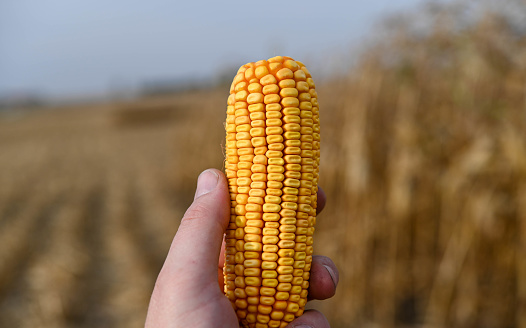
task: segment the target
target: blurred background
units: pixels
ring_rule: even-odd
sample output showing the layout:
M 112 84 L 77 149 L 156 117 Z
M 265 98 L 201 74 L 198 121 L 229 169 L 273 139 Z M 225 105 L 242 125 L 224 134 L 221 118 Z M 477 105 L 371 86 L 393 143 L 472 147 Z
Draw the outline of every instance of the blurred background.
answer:
M 0 3 L 0 327 L 142 327 L 151 291 L 183 212 L 192 201 L 197 175 L 208 167 L 222 168 L 227 94 L 237 68 L 248 62 L 285 54 L 305 63 L 316 80 L 321 110 L 322 140 L 320 183 L 330 199 L 316 227 L 315 253 L 330 256 L 340 269 L 340 283 L 334 299 L 309 304 L 325 313 L 334 327 L 526 327 L 526 11 L 523 0 L 489 1 L 316 1 L 248 3 L 244 2 L 94 1 L 90 2 L 5 0 Z

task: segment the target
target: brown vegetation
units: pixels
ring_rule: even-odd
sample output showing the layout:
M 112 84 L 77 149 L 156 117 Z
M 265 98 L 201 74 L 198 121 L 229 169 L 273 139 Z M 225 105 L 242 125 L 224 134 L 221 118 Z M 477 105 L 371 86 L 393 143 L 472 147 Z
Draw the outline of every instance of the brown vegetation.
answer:
M 412 20 L 391 20 L 381 41 L 367 49 L 348 76 L 318 85 L 322 125 L 321 183 L 330 201 L 318 221 L 315 239 L 315 253 L 331 256 L 341 271 L 338 293 L 332 300 L 311 304 L 325 312 L 334 327 L 526 327 L 526 98 L 526 30 L 509 17 L 455 6 L 450 12 L 430 8 L 422 17 L 427 23 L 425 30 L 405 23 Z M 221 168 L 227 87 L 212 91 L 194 92 L 137 101 L 132 104 L 103 104 L 81 109 L 51 109 L 32 112 L 23 117 L 0 119 L 0 327 L 142 327 L 152 287 L 179 221 L 193 197 L 196 178 L 207 167 Z

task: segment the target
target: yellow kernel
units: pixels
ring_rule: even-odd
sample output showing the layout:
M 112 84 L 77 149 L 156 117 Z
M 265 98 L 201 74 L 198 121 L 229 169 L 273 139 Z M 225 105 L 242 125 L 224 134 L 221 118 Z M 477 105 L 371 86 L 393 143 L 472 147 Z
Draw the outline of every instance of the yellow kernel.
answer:
M 295 123 L 288 123 L 283 125 L 283 130 L 286 131 L 297 131 L 295 132 L 301 131 L 304 129 L 309 128 L 307 127 L 301 127 L 299 124 Z
M 299 107 L 301 110 L 305 110 L 309 111 L 312 110 L 312 106 L 313 107 L 311 102 L 307 101 L 302 101 L 301 103 L 300 101 Z
M 265 104 L 269 104 L 278 103 L 280 102 L 281 98 L 278 94 L 269 94 L 264 96 L 263 101 Z M 267 109 L 268 111 L 268 108 Z
M 260 66 L 255 69 L 255 76 L 259 79 L 263 78 L 264 77 L 269 74 L 268 68 L 265 66 Z
M 296 83 L 296 87 L 300 93 L 305 93 L 309 91 L 309 86 L 308 82 L 304 81 L 297 81 Z
M 298 94 L 298 90 L 294 87 L 290 87 L 292 88 L 285 88 L 281 89 L 280 94 L 280 96 L 285 98 L 286 97 L 297 97 L 299 93 Z
M 283 89 L 286 88 L 295 88 L 296 86 L 296 81 L 293 79 L 284 79 L 286 80 L 281 80 L 279 83 L 279 87 Z
M 293 276 L 292 274 L 287 274 L 289 275 L 280 275 L 278 276 L 278 280 L 280 283 L 277 289 L 280 291 L 290 291 L 292 287 L 292 285 L 287 283 L 291 283 L 292 282 L 294 277 Z
M 299 235 L 305 235 L 307 232 L 307 228 L 303 227 L 297 227 L 296 230 L 296 234 Z
M 284 301 L 288 300 L 289 296 L 289 293 L 287 292 L 280 292 L 282 291 L 275 293 L 275 299 L 278 300 Z
M 283 115 L 285 115 L 285 117 L 290 116 L 299 116 L 301 112 L 299 108 L 295 107 L 286 107 L 288 108 L 283 108 Z M 287 118 L 289 120 L 293 118 Z
M 262 286 L 273 288 L 277 286 L 279 282 L 278 281 L 277 279 L 273 278 L 263 278 L 262 282 Z M 268 272 L 273 272 L 275 273 L 275 271 L 265 271 L 267 270 L 263 271 L 263 274 L 268 273 L 265 275 L 271 275 L 277 277 L 277 274 L 269 274 Z
M 281 311 L 277 311 L 275 310 L 271 312 L 271 318 L 275 320 L 281 320 L 283 318 L 284 314 L 285 313 Z M 286 308 L 286 303 L 285 306 L 284 308 Z M 274 308 L 276 308 L 275 306 Z
M 250 189 L 249 194 L 249 196 L 254 197 L 264 197 L 266 194 L 264 190 L 258 189 Z M 255 164 L 251 167 L 259 166 L 266 167 L 260 164 Z
M 244 245 L 244 250 L 247 251 L 261 251 L 262 249 L 262 244 L 257 242 L 246 242 Z
M 263 283 L 265 283 L 265 279 L 273 279 L 277 278 L 278 274 L 275 270 L 263 270 L 261 276 L 263 279 Z M 273 287 L 269 285 L 268 285 L 262 284 L 267 287 Z M 277 286 L 277 280 L 274 281 L 276 282 L 275 286 Z
M 289 114 L 284 116 L 283 121 L 286 123 L 291 123 L 300 124 L 301 122 L 300 116 L 299 115 L 295 115 Z M 288 106 L 287 109 L 289 108 Z M 298 111 L 299 113 L 299 108 Z M 296 109 L 295 107 L 294 109 Z
M 277 211 L 272 213 L 263 213 L 263 217 L 262 217 L 264 221 L 268 221 L 273 222 L 278 221 L 280 220 L 280 216 Z M 279 206 L 278 204 L 277 206 Z
M 287 307 L 287 302 L 285 301 L 276 301 L 274 305 L 274 309 L 279 310 L 285 310 Z
M 287 233 L 292 233 L 296 232 L 297 227 L 295 225 L 291 224 L 282 224 L 279 229 L 280 232 Z M 289 238 L 284 238 L 287 239 L 291 239 Z M 244 231 L 248 233 L 246 230 Z
M 254 173 L 251 175 L 251 179 L 254 181 L 267 181 L 267 175 L 264 173 Z
M 275 270 L 277 267 L 277 262 L 273 261 L 263 261 L 261 264 L 261 268 L 264 270 Z
M 267 184 L 268 188 L 273 189 L 281 189 L 283 186 L 284 185 L 280 182 L 276 181 L 268 181 Z
M 268 119 L 266 120 L 266 124 L 268 127 L 275 126 L 281 126 L 282 124 L 282 123 L 281 119 Z
M 261 278 L 256 276 L 249 276 L 244 278 L 245 284 L 248 286 L 253 286 L 257 287 L 261 285 Z
M 263 252 L 277 252 L 279 248 L 277 245 L 264 245 L 263 248 Z
M 269 74 L 264 76 L 260 79 L 260 83 L 264 86 L 274 84 L 278 83 L 277 82 L 276 78 L 271 74 Z
M 273 296 L 276 292 L 277 291 L 273 288 L 269 287 L 261 287 L 260 291 L 261 295 L 268 296 Z
M 248 91 L 251 93 L 261 93 L 262 89 L 262 86 L 258 83 L 250 83 L 248 86 Z M 250 100 L 249 103 L 250 105 Z
M 305 243 L 297 243 L 299 244 L 295 244 L 294 249 L 294 250 L 299 252 L 304 251 L 306 250 L 306 246 Z
M 287 308 L 287 312 L 295 313 L 296 312 L 299 310 L 299 306 L 298 304 L 293 302 L 289 302 Z M 276 295 L 279 294 L 278 292 Z M 276 298 L 277 300 L 277 297 Z
M 297 268 L 302 269 L 304 268 L 306 264 L 305 261 L 295 261 L 293 267 L 297 269 Z M 305 237 L 304 235 L 303 237 Z
M 298 164 L 302 162 L 302 160 L 301 156 L 297 155 L 285 155 L 284 158 L 285 162 L 292 164 Z M 298 185 L 299 187 L 299 184 Z
M 244 234 L 243 239 L 247 242 L 252 242 L 261 243 L 262 241 L 262 236 L 258 234 Z
M 282 63 L 284 60 L 282 56 L 276 56 L 274 57 L 273 57 L 267 60 L 270 63 Z
M 244 267 L 242 264 L 236 264 L 235 267 L 235 275 L 239 276 L 242 275 L 243 275 Z
M 266 196 L 265 196 L 264 200 L 266 203 L 270 203 L 279 204 L 281 203 L 281 198 L 277 196 L 268 195 Z
M 283 202 L 290 202 L 297 203 L 298 201 L 298 197 L 294 195 L 290 195 L 286 194 L 281 197 L 281 198 Z
M 282 115 L 283 114 L 279 111 L 267 111 L 265 114 L 267 119 L 281 119 Z
M 276 288 L 277 291 L 284 292 L 290 292 L 292 287 L 292 285 L 288 282 L 282 282 L 278 284 L 278 285 Z M 288 278 L 289 278 L 290 277 L 290 281 L 292 281 L 292 275 L 280 275 L 278 278 L 279 282 L 279 277 L 286 277 L 287 279 L 284 280 L 289 280 Z M 249 295 L 249 291 L 245 290 L 250 297 L 252 295 Z
M 270 104 L 266 104 L 265 108 L 267 112 L 274 111 L 280 111 L 281 109 L 281 105 L 278 103 L 268 103 Z
M 251 277 L 256 277 L 260 276 L 261 270 L 262 269 L 256 268 L 245 268 L 244 271 L 244 275 L 248 277 L 253 276 Z
M 304 281 L 303 277 L 293 277 L 292 281 L 293 289 L 294 287 L 296 288 L 295 290 L 299 289 L 295 286 L 301 286 L 303 283 L 303 279 Z M 301 291 L 301 287 L 300 290 L 298 293 L 302 292 Z M 291 291 L 292 293 L 292 288 Z
M 272 158 L 274 159 L 269 159 L 268 164 L 271 165 L 284 165 L 285 163 L 284 159 L 280 158 Z
M 259 252 L 247 251 L 245 252 L 244 253 L 244 257 L 247 259 L 258 259 L 259 257 Z
M 236 101 L 234 105 L 234 108 L 237 109 L 241 109 L 246 108 L 248 107 L 248 103 L 245 101 Z
M 277 143 L 282 143 L 283 141 L 283 136 L 282 136 L 279 134 L 275 135 L 270 135 L 266 137 L 267 142 L 268 144 Z
M 308 93 L 306 92 L 304 92 L 299 94 L 298 98 L 300 102 L 305 101 L 310 101 L 312 96 Z
M 278 257 L 286 258 L 286 257 L 290 258 L 294 256 L 295 252 L 293 249 L 280 249 L 277 254 L 280 256 Z
M 263 211 L 266 213 L 277 213 L 281 210 L 281 206 L 277 204 L 267 204 L 267 203 L 263 205 Z
M 259 268 L 261 265 L 261 261 L 257 259 L 247 259 L 249 260 L 245 260 L 243 264 L 245 267 L 246 268 Z
M 300 139 L 302 137 L 300 132 L 295 131 L 288 131 L 283 134 L 286 139 Z
M 241 288 L 245 288 L 246 286 L 244 279 L 244 277 L 236 277 L 235 280 L 235 286 Z
M 280 249 L 291 248 L 293 249 L 295 246 L 295 242 L 292 240 L 280 240 L 278 244 L 278 246 Z M 245 243 L 245 245 L 245 250 L 247 247 Z M 260 243 L 259 245 L 261 245 Z
M 244 229 L 245 233 L 250 234 L 261 234 L 262 229 L 255 227 L 245 227 Z
M 304 81 L 308 78 L 303 70 L 298 70 L 294 72 L 294 79 L 297 81 Z
M 266 190 L 266 192 L 268 195 L 280 197 L 282 194 L 283 193 L 281 189 L 272 189 L 270 188 Z
M 285 177 L 283 174 L 279 173 L 268 173 L 267 177 L 269 181 L 282 181 L 286 178 Z
M 264 236 L 262 237 L 262 241 L 265 245 L 272 244 L 277 244 L 279 242 L 279 238 L 276 236 Z
M 269 85 L 265 85 L 262 90 L 263 94 L 267 95 L 268 94 L 278 94 L 280 89 L 278 85 L 276 84 L 271 84 Z
M 281 135 L 283 133 L 283 129 L 279 126 L 276 126 L 272 127 L 267 127 L 265 130 L 267 135 Z
M 270 296 L 261 296 L 260 299 L 260 304 L 267 305 L 272 305 L 276 302 L 275 301 L 274 297 L 270 297 L 273 296 L 275 293 L 275 291 L 272 287 L 272 290 L 274 290 L 274 294 L 273 294 Z M 264 288 L 266 287 L 262 287 L 262 289 Z
M 235 214 L 238 215 L 242 216 L 246 214 L 246 212 L 245 205 L 236 205 L 234 209 L 235 210 Z
M 281 100 L 281 105 L 284 107 L 298 107 L 300 104 L 298 99 L 294 97 L 286 97 Z
M 269 252 L 266 252 L 262 253 L 262 260 L 265 261 L 277 261 L 278 258 L 278 254 Z
M 256 155 L 253 159 L 253 163 L 256 164 L 267 165 L 267 157 L 264 155 Z M 259 188 L 255 187 L 253 187 L 257 189 Z
M 254 104 L 248 105 L 248 109 L 250 113 L 263 112 L 265 111 L 265 107 L 264 104 L 260 103 L 258 103 Z
M 280 239 L 283 240 L 295 240 L 295 236 L 296 237 L 294 233 L 281 233 L 279 236 Z M 291 263 L 290 265 L 292 265 Z
M 254 73 L 254 69 L 251 67 L 250 67 L 246 69 L 244 73 L 245 80 L 249 81 L 255 77 Z
M 236 299 L 235 304 L 237 308 L 241 308 L 242 309 L 247 308 L 248 304 L 246 300 L 244 299 L 238 299 L 240 298 Z
M 236 92 L 235 95 L 235 101 L 237 102 L 246 101 L 249 94 L 248 91 L 244 90 L 239 91 L 241 92 Z
M 295 217 L 296 215 L 296 211 L 289 209 L 282 209 L 279 213 L 283 218 L 288 217 Z
M 291 79 L 294 77 L 293 71 L 291 69 L 287 68 L 283 68 L 276 72 L 276 77 L 278 80 Z
M 250 104 L 263 103 L 264 95 L 261 93 L 250 93 L 246 98 L 247 103 Z
M 247 286 L 245 289 L 247 296 L 259 296 L 259 291 L 260 291 L 259 287 L 255 286 Z M 278 286 L 279 288 L 279 285 Z
M 296 72 L 300 67 L 296 61 L 292 60 L 287 60 L 283 62 L 283 66 L 290 69 L 292 71 Z

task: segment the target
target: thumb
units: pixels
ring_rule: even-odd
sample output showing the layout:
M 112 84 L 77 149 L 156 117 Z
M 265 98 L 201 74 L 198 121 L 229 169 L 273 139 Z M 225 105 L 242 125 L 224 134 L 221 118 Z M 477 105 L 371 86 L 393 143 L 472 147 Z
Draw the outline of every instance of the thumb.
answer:
M 230 215 L 230 204 L 228 188 L 226 178 L 220 170 L 211 169 L 203 171 L 198 179 L 194 201 L 186 212 L 181 222 L 167 257 L 167 263 L 172 271 L 180 273 L 184 272 L 197 281 L 217 281 L 217 265 L 224 233 L 228 224 Z

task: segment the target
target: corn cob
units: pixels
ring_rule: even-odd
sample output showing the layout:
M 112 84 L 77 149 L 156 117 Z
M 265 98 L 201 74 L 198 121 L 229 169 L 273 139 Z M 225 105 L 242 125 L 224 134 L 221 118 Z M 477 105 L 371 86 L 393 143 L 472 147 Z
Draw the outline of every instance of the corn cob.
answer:
M 243 327 L 283 327 L 303 313 L 307 298 L 313 250 L 313 235 L 316 218 L 320 144 L 319 109 L 314 83 L 309 72 L 302 63 L 291 58 L 280 56 L 243 65 L 238 71 L 231 86 L 227 103 L 225 172 L 228 179 L 231 202 L 231 215 L 225 238 L 226 248 L 224 272 L 225 294 L 231 302 Z

